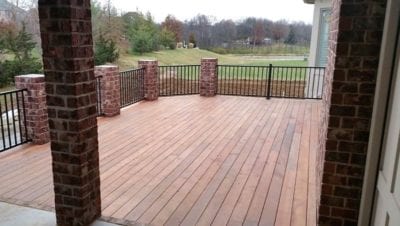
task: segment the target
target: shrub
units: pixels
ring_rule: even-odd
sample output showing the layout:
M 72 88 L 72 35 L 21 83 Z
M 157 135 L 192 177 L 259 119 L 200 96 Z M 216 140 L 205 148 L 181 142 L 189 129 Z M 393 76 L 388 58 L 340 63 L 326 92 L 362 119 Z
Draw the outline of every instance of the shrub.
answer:
M 42 66 L 38 59 L 34 58 L 25 58 L 21 60 L 7 60 L 3 62 L 0 62 L 0 86 L 2 87 L 7 86 L 11 84 L 13 84 L 15 76 L 34 73 L 40 73 L 41 71 Z

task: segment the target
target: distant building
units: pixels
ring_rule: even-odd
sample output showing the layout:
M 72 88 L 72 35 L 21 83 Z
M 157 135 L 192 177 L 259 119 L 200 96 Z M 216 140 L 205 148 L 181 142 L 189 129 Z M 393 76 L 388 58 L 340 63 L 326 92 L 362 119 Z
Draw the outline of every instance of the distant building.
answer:
M 264 44 L 268 45 L 272 45 L 273 43 L 272 39 L 270 38 L 265 38 L 264 40 Z
M 304 0 L 305 3 L 311 4 L 315 4 L 314 11 L 313 28 L 312 33 L 310 51 L 309 62 L 309 66 L 325 67 L 327 63 L 328 49 L 329 30 L 329 26 L 331 10 L 331 0 Z

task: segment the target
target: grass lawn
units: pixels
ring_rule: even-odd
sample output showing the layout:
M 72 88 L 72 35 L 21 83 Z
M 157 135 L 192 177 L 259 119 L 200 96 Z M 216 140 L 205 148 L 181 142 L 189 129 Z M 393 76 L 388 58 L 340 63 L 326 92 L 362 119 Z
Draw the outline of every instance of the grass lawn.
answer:
M 217 53 L 226 54 L 242 54 L 263 56 L 268 55 L 291 55 L 295 54 L 300 55 L 309 54 L 310 50 L 308 46 L 296 45 L 288 45 L 281 43 L 277 43 L 277 44 L 258 46 L 255 47 L 251 46 L 234 46 L 230 48 L 212 48 L 212 51 Z
M 264 59 L 261 57 L 252 58 L 247 56 L 237 55 L 223 55 L 212 52 L 206 50 L 194 49 L 179 49 L 175 50 L 166 50 L 140 55 L 121 54 L 120 58 L 117 63 L 120 67 L 121 70 L 126 70 L 132 68 L 137 67 L 137 61 L 141 59 L 156 59 L 159 61 L 159 65 L 196 65 L 200 64 L 200 59 L 209 57 L 210 58 L 218 58 L 219 64 L 234 65 L 262 66 L 272 64 L 275 66 L 307 66 L 307 61 L 301 60 L 276 60 Z
M 0 93 L 1 93 L 12 91 L 17 89 L 13 86 L 8 86 L 0 88 Z

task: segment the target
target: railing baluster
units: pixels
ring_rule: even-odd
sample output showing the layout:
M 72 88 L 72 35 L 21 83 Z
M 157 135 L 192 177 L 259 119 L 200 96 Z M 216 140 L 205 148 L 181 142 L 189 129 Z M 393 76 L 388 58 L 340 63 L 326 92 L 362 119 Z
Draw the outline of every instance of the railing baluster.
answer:
M 267 85 L 267 99 L 270 99 L 271 95 L 270 91 L 271 91 L 272 70 L 273 69 L 272 64 L 269 64 L 268 74 Z
M 2 149 L 4 150 L 6 148 L 5 137 L 5 131 L 3 119 L 3 115 L 2 102 L 0 102 L 0 110 L 1 114 L 2 114 L 0 118 L 1 126 L 2 137 L 3 145 Z M 5 95 L 1 95 L 1 100 L 4 96 Z
M 10 147 L 11 145 L 10 129 L 10 124 L 8 114 L 9 113 L 8 106 L 7 95 L 3 96 L 5 97 L 5 108 L 6 114 L 7 130 L 8 139 L 9 143 L 8 143 Z
M 11 110 L 12 114 L 13 131 L 14 139 L 14 145 L 17 145 L 17 136 L 16 131 L 17 133 L 16 129 L 15 118 L 14 107 L 15 109 L 13 98 L 13 94 L 15 93 L 9 93 L 10 97 Z
M 19 132 L 20 136 L 20 141 L 18 142 L 22 142 L 22 137 L 21 133 L 22 131 L 21 116 L 20 102 L 19 98 L 20 98 L 19 94 L 23 91 L 18 91 L 16 92 L 17 100 L 16 98 L 17 103 L 18 119 Z
M 24 119 L 25 139 L 24 141 L 26 142 L 30 140 L 29 136 L 28 138 L 27 122 L 26 114 L 25 101 L 25 92 L 23 92 L 27 90 L 23 90 L 22 93 L 22 97 L 23 111 Z

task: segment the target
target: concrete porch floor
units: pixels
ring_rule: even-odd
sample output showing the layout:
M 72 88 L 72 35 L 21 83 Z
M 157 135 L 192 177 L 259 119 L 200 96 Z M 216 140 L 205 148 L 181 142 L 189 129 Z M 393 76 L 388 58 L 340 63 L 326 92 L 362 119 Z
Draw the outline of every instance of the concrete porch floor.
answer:
M 55 213 L 47 211 L 26 207 L 19 206 L 2 202 L 0 202 L 0 226 L 56 226 L 56 220 Z M 116 226 L 118 225 L 100 221 L 96 221 L 90 226 Z

